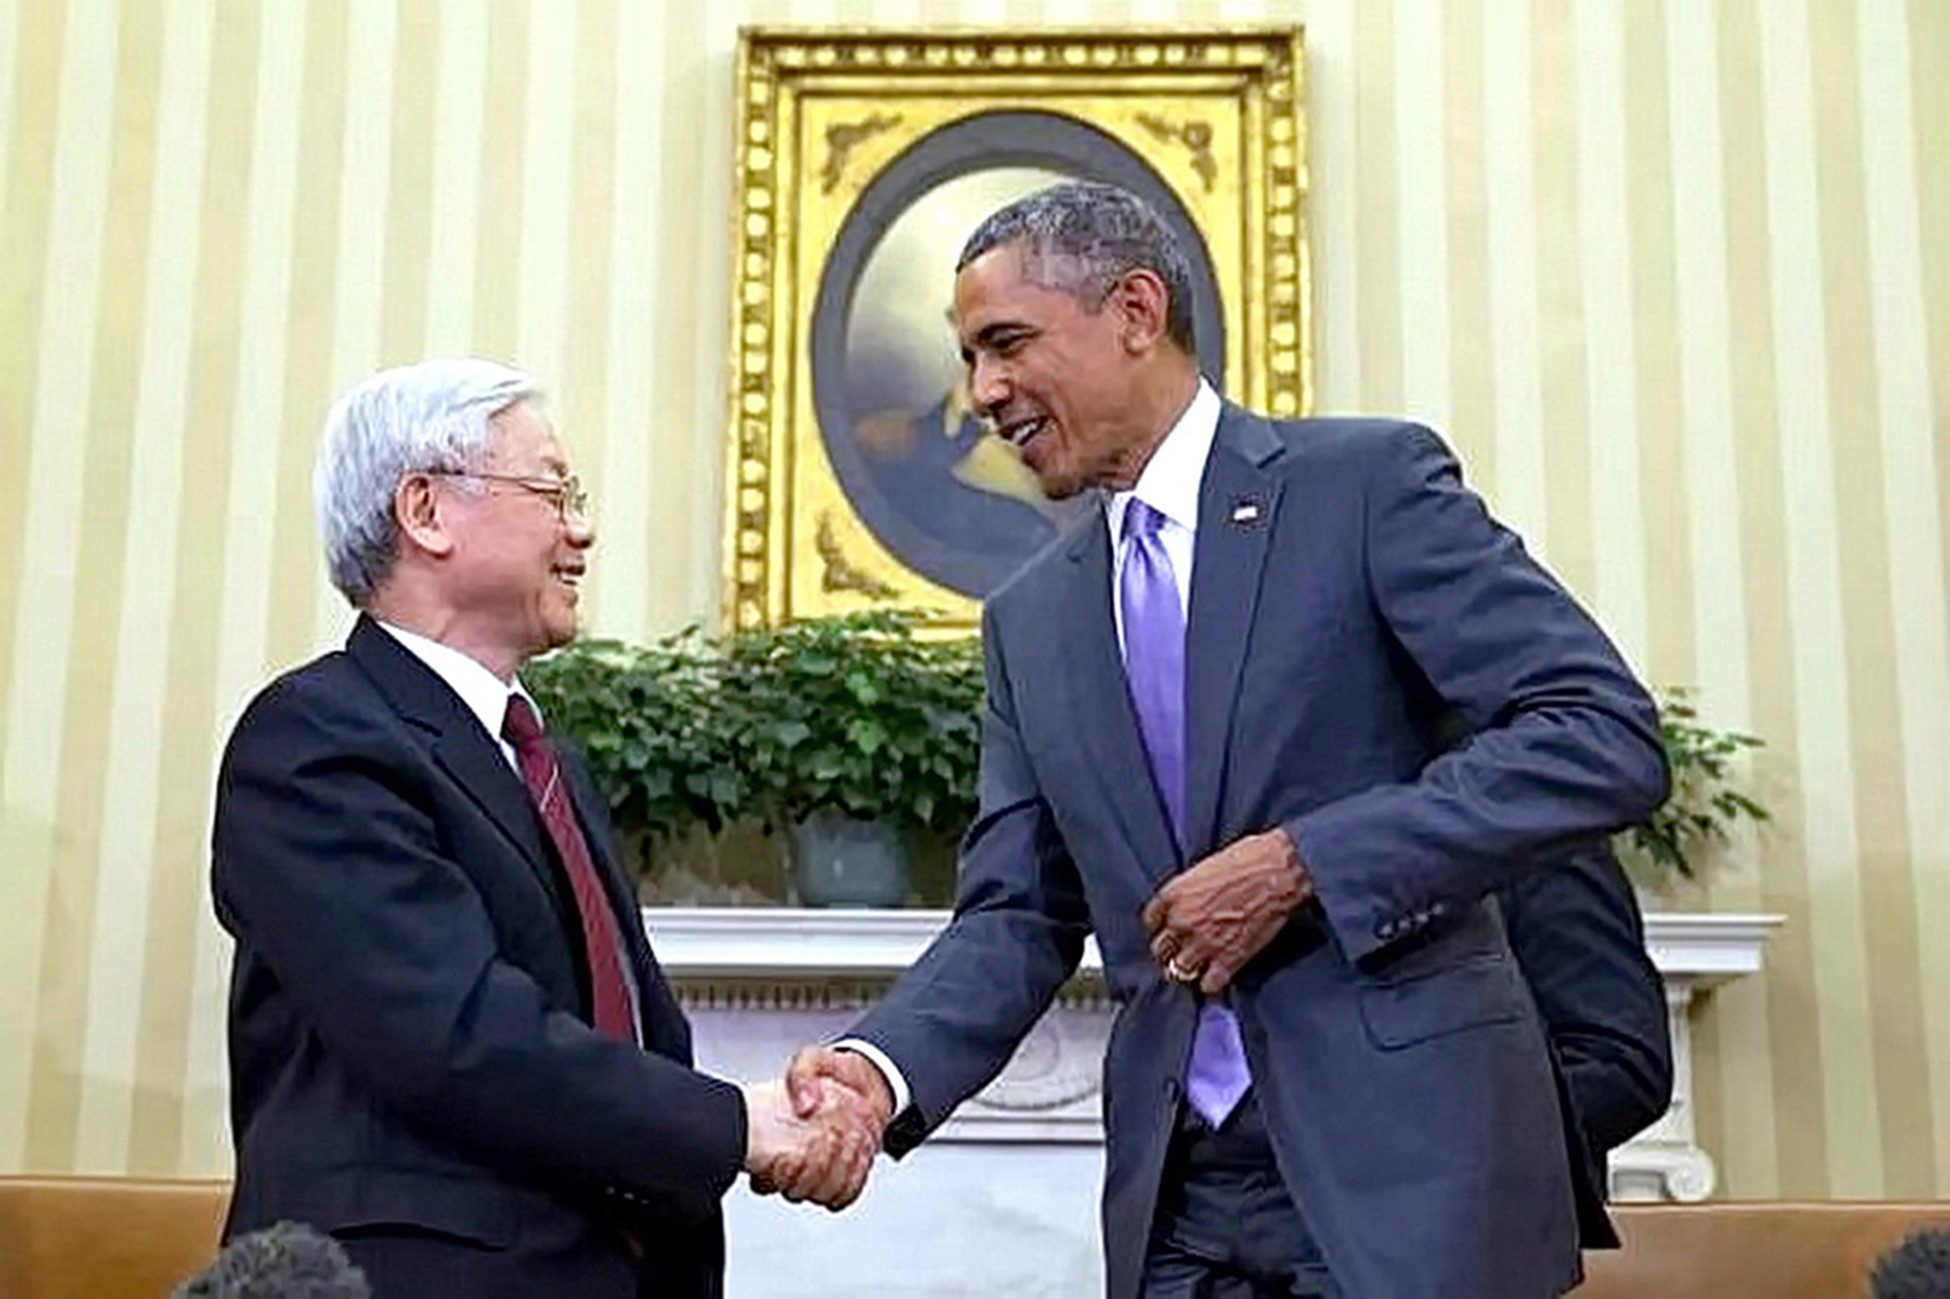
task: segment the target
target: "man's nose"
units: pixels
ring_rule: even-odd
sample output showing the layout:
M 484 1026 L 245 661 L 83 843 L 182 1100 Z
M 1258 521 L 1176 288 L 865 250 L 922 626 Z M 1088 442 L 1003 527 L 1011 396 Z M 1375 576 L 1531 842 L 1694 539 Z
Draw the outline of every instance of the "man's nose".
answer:
M 993 418 L 1005 407 L 1011 395 L 1011 388 L 1003 367 L 988 358 L 978 355 L 971 364 L 970 383 L 970 395 L 975 405 L 984 415 Z

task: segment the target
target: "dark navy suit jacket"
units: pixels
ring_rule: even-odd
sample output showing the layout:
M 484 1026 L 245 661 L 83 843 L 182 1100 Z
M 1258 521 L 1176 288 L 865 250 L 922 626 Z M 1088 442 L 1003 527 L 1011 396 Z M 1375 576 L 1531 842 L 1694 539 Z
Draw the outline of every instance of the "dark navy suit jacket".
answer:
M 1099 511 L 989 599 L 983 620 L 989 684 L 978 817 L 964 841 L 956 916 L 941 937 L 854 1031 L 884 1050 L 909 1078 L 915 1103 L 890 1132 L 890 1150 L 908 1149 L 999 1070 L 1076 964 L 1085 934 L 1095 931 L 1118 1012 L 1104 1071 L 1107 1170 L 1102 1225 L 1111 1299 L 1135 1296 L 1198 1003 L 1160 976 L 1139 916 L 1144 903 L 1180 868 L 1245 834 L 1284 826 L 1312 873 L 1318 897 L 1241 974 L 1231 994 L 1280 1171 L 1303 1205 L 1336 1281 L 1352 1299 L 1525 1299 L 1559 1292 L 1577 1277 L 1577 1216 L 1560 1097 L 1542 1027 L 1489 892 L 1576 844 L 1644 817 L 1667 791 L 1654 706 L 1599 629 L 1462 485 L 1453 458 L 1429 430 L 1392 421 L 1322 420 L 1277 424 L 1228 406 L 1202 479 L 1187 639 L 1188 836 L 1177 845 L 1155 794 L 1125 687 L 1111 607 L 1112 544 Z M 1445 753 L 1439 722 L 1452 709 L 1473 734 Z
M 227 1234 L 290 1218 L 351 1237 L 374 1232 L 423 1238 L 428 1272 L 490 1250 L 510 1293 L 551 1291 L 699 1296 L 720 1294 L 723 1246 L 718 1201 L 742 1165 L 746 1117 L 737 1089 L 692 1071 L 688 1026 L 647 947 L 628 888 L 608 857 L 606 820 L 579 764 L 568 754 L 563 771 L 624 935 L 641 1000 L 643 1049 L 593 1032 L 575 901 L 524 787 L 478 719 L 440 678 L 379 627 L 362 617 L 346 647 L 274 681 L 248 707 L 230 739 L 219 778 L 213 845 L 213 889 L 219 920 L 236 939 L 229 1026 L 236 1183 Z M 621 1227 L 636 1239 L 643 1261 L 631 1262 Z M 615 1276 L 614 1289 L 594 1288 L 591 1275 Z M 445 1281 L 426 1293 L 470 1294 Z

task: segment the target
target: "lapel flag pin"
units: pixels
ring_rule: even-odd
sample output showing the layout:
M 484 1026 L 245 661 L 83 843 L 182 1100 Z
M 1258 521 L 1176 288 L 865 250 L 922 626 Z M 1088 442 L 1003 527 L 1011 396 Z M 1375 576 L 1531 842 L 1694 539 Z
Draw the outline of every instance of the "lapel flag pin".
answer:
M 1249 498 L 1234 501 L 1231 511 L 1230 520 L 1233 525 L 1244 528 L 1255 526 L 1260 522 L 1263 511 L 1260 501 Z

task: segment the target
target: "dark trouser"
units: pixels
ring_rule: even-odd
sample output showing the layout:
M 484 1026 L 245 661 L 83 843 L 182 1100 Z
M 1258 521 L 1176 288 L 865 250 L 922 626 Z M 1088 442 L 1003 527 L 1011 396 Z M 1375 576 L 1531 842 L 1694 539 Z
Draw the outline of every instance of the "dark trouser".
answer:
M 1279 1177 L 1262 1116 L 1250 1091 L 1220 1129 L 1214 1131 L 1187 1106 L 1182 1109 L 1168 1152 L 1141 1285 L 1141 1299 L 1334 1299 L 1338 1294 L 1300 1210 Z

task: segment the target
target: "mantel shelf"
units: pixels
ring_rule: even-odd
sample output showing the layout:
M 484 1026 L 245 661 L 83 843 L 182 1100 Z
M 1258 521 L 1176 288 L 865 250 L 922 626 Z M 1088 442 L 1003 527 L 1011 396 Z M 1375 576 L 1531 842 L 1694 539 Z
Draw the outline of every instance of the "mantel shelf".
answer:
M 882 978 L 895 976 L 915 961 L 950 918 L 946 910 L 854 910 L 846 909 L 645 907 L 642 915 L 661 964 L 678 978 Z M 1653 913 L 1646 917 L 1647 948 L 1656 966 L 1669 981 L 1684 981 L 1697 990 L 1761 969 L 1762 946 L 1782 922 L 1782 916 L 1699 913 Z M 1093 939 L 1086 946 L 1082 967 L 1085 972 L 1101 971 L 1100 955 Z

